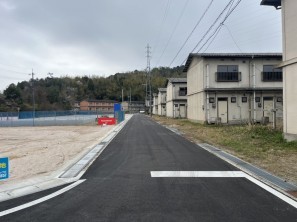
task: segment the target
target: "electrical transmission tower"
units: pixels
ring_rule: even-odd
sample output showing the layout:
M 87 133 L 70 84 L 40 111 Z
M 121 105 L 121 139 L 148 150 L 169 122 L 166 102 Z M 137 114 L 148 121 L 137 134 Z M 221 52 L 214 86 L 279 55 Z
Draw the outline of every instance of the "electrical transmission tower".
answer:
M 151 50 L 150 52 L 151 47 L 147 43 L 146 50 L 147 65 L 146 72 L 146 103 L 145 103 L 149 108 L 149 112 L 151 116 L 152 114 L 152 95 L 151 78 L 150 62 L 151 56 Z

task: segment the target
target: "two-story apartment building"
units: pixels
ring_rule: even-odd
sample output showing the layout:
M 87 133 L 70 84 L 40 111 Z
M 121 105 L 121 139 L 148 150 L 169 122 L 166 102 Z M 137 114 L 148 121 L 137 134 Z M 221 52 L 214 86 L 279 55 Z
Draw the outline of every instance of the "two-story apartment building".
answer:
M 187 78 L 169 78 L 167 81 L 167 86 L 166 107 L 166 115 L 167 117 L 178 118 L 186 118 L 187 116 Z
M 167 88 L 158 88 L 158 103 L 157 101 L 158 109 L 158 115 L 163 116 L 167 115 L 166 114 L 166 102 Z
M 283 125 L 284 137 L 289 141 L 293 140 L 297 140 L 297 105 L 296 101 L 297 89 L 296 85 L 297 79 L 297 40 L 296 42 L 297 36 L 296 22 L 297 20 L 297 1 L 291 0 L 262 0 L 260 5 L 267 5 L 274 6 L 279 9 L 281 7 L 282 12 L 283 46 L 283 62 L 278 66 L 283 68 L 284 77 L 283 80 L 284 109 L 284 118 Z
M 282 55 L 278 53 L 249 54 L 225 53 L 203 53 L 199 54 L 189 54 L 184 71 L 187 72 L 188 106 L 188 111 L 187 116 L 189 120 L 204 123 L 221 123 L 225 124 L 230 123 L 236 123 L 272 121 L 276 122 L 276 118 L 281 122 L 282 114 L 282 70 L 274 67 L 280 62 Z M 277 108 L 277 112 L 272 112 L 276 110 Z
M 109 112 L 113 112 L 114 108 L 114 104 L 118 102 L 117 101 L 109 100 L 84 100 L 80 102 L 80 110 L 85 111 L 100 111 Z
M 155 115 L 159 114 L 158 113 L 158 94 L 157 93 L 153 93 L 153 109 L 152 113 Z

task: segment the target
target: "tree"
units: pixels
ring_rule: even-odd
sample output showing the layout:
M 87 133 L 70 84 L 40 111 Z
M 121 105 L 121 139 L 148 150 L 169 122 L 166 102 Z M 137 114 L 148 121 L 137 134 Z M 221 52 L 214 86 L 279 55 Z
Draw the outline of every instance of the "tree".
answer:
M 12 100 L 15 101 L 21 98 L 21 95 L 20 90 L 16 85 L 12 83 L 12 85 L 11 83 L 5 91 L 4 89 L 4 94 L 6 99 L 8 100 Z

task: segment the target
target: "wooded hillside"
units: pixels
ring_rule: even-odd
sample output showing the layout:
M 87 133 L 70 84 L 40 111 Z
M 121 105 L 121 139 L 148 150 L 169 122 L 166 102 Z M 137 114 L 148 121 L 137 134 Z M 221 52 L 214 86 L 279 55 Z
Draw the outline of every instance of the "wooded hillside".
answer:
M 131 101 L 144 101 L 145 93 L 146 72 L 136 70 L 132 72 L 122 73 L 118 73 L 105 78 L 93 75 L 80 77 L 69 77 L 67 76 L 58 78 L 54 77 L 53 78 L 37 79 L 34 80 L 34 87 L 36 110 L 69 110 L 73 108 L 74 103 L 85 99 L 112 100 L 121 101 L 122 89 L 124 90 L 124 100 L 128 101 L 131 87 Z M 17 84 L 10 84 L 0 95 L 0 112 L 13 111 L 17 111 L 18 107 L 19 107 L 21 111 L 32 110 L 32 81 L 24 81 Z M 182 73 L 183 67 L 168 68 L 162 67 L 152 69 L 152 91 L 157 93 L 157 88 L 161 87 L 165 87 L 166 79 L 172 77 L 185 77 L 185 73 Z

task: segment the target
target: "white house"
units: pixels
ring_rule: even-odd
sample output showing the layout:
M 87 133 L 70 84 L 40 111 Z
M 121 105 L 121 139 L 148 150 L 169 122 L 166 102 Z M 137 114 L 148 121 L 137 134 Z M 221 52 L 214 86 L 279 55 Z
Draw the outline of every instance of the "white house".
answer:
M 165 88 L 158 88 L 158 103 L 157 101 L 158 109 L 158 115 L 163 116 L 167 115 L 166 114 L 166 101 L 167 89 Z
M 187 116 L 187 79 L 185 78 L 169 78 L 167 81 L 167 87 L 166 108 L 166 115 L 167 117 L 178 118 L 186 118 Z
M 155 115 L 159 114 L 158 113 L 158 94 L 154 93 L 153 94 L 153 109 L 152 113 Z
M 282 57 L 281 53 L 265 53 L 261 54 L 243 53 L 203 53 L 199 54 L 189 54 L 184 70 L 187 74 L 188 104 L 188 111 L 187 115 L 188 119 L 197 122 L 206 123 L 232 123 L 259 122 L 273 122 L 282 121 L 282 70 L 274 67 L 281 61 Z
M 293 140 L 297 140 L 297 104 L 296 100 L 297 90 L 296 84 L 297 80 L 297 33 L 296 25 L 297 17 L 297 0 L 262 0 L 261 3 L 263 5 L 269 5 L 274 6 L 279 9 L 281 6 L 282 12 L 282 18 L 283 40 L 283 62 L 278 66 L 283 68 L 284 77 L 283 80 L 284 109 L 283 128 L 284 133 L 284 137 L 289 141 Z

